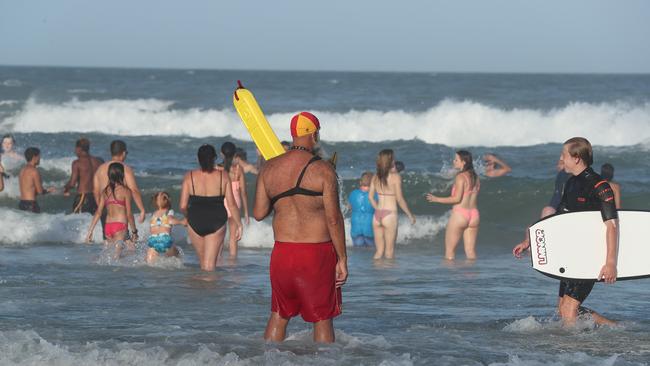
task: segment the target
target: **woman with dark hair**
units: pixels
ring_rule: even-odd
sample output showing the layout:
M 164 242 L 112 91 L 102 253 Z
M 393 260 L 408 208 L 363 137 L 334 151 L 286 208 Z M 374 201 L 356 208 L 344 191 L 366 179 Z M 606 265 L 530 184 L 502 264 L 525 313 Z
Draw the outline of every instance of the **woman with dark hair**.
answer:
M 613 165 L 609 163 L 606 163 L 601 166 L 601 177 L 608 182 L 614 194 L 615 203 L 616 205 L 616 209 L 621 209 L 621 195 L 620 184 L 613 182 L 614 174 L 614 169 Z
M 225 142 L 221 147 L 221 151 L 224 162 L 223 167 L 228 173 L 231 183 L 232 193 L 237 207 L 241 210 L 243 208 L 246 225 L 250 223 L 248 208 L 248 200 L 247 196 L 245 175 L 241 166 L 235 163 L 234 159 L 236 152 L 236 146 L 230 142 Z M 239 239 L 236 236 L 236 222 L 231 213 L 226 205 L 228 215 L 229 237 L 229 253 L 231 258 L 237 257 L 237 247 Z
M 474 170 L 473 165 L 472 156 L 470 152 L 463 150 L 458 150 L 453 161 L 453 165 L 459 172 L 456 176 L 454 184 L 449 197 L 438 197 L 430 193 L 426 194 L 426 199 L 430 202 L 434 203 L 453 204 L 451 215 L 446 228 L 445 239 L 445 259 L 450 260 L 454 260 L 455 256 L 455 249 L 462 235 L 463 239 L 465 252 L 467 259 L 472 260 L 476 259 L 476 254 L 475 250 L 476 242 L 480 220 L 479 212 L 477 206 L 478 195 L 480 188 L 480 182 L 478 177 Z
M 402 183 L 401 176 L 395 171 L 391 171 L 394 167 L 394 159 L 393 150 L 386 149 L 379 152 L 376 162 L 377 168 L 376 175 L 372 178 L 369 189 L 368 196 L 370 202 L 374 209 L 373 226 L 374 239 L 376 248 L 374 259 L 384 258 L 394 258 L 394 249 L 397 236 L 398 226 L 397 206 L 399 206 L 408 216 L 413 225 L 415 222 L 415 218 L 411 213 L 405 200 L 402 193 Z M 377 193 L 378 199 L 374 200 Z
M 196 251 L 201 269 L 205 271 L 214 271 L 223 243 L 225 235 L 225 225 L 228 219 L 225 205 L 227 205 L 235 220 L 234 231 L 238 241 L 241 237 L 242 227 L 238 208 L 235 204 L 229 177 L 224 170 L 214 168 L 217 155 L 215 148 L 211 145 L 205 144 L 200 147 L 197 154 L 200 168 L 189 172 L 185 175 L 182 185 L 180 201 L 180 208 L 187 218 L 189 226 L 188 231 L 192 244 Z
M 132 242 L 137 241 L 138 233 L 131 207 L 132 195 L 132 191 L 124 184 L 124 166 L 118 162 L 114 162 L 109 165 L 108 170 L 109 183 L 101 193 L 97 210 L 94 215 L 87 236 L 87 241 L 92 243 L 93 237 L 93 231 L 103 212 L 105 206 L 107 211 L 106 222 L 103 229 L 108 243 L 116 244 L 127 239 L 127 232 L 129 225 L 132 229 L 132 240 L 127 243 L 133 251 L 135 248 Z M 121 253 L 122 246 L 116 246 L 116 255 L 118 258 Z

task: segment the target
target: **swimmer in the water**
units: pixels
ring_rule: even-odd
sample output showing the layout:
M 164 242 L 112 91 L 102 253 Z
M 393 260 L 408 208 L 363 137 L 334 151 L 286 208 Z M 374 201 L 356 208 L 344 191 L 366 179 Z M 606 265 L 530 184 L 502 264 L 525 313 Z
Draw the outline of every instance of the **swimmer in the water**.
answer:
M 236 148 L 235 157 L 234 155 L 233 163 L 238 165 L 243 168 L 244 173 L 250 173 L 256 175 L 258 174 L 258 170 L 256 166 L 252 164 L 247 161 L 247 154 L 245 150 L 241 148 Z
M 368 198 L 368 193 L 371 179 L 374 175 L 370 172 L 364 172 L 361 177 L 359 184 L 359 188 L 352 191 L 348 197 L 348 201 L 352 211 L 351 218 L 351 228 L 350 232 L 354 246 L 365 247 L 371 247 L 374 243 L 374 236 L 372 222 L 373 220 L 374 210 Z
M 21 170 L 19 174 L 20 200 L 18 208 L 21 210 L 36 213 L 42 212 L 36 198 L 38 194 L 43 195 L 55 192 L 57 188 L 51 187 L 45 189 L 43 188 L 42 179 L 37 167 L 40 163 L 40 150 L 35 147 L 30 147 L 25 150 L 26 165 Z
M 485 176 L 493 178 L 498 177 L 504 176 L 512 171 L 511 167 L 496 155 L 491 153 L 483 155 L 483 160 L 485 164 Z
M 235 145 L 231 142 L 225 142 L 221 147 L 221 153 L 224 160 L 223 167 L 228 174 L 231 182 L 230 186 L 233 194 L 234 202 L 241 211 L 243 209 L 245 224 L 250 225 L 248 206 L 248 198 L 246 188 L 246 181 L 243 168 L 239 165 L 234 163 L 234 157 L 236 150 Z M 238 240 L 237 231 L 238 225 L 236 220 L 232 217 L 232 213 L 228 209 L 228 205 L 226 205 L 228 216 L 229 248 L 230 259 L 237 258 Z
M 87 236 L 87 243 L 93 242 L 93 232 L 96 225 L 100 218 L 105 207 L 107 212 L 106 221 L 104 225 L 104 233 L 106 237 L 106 244 L 115 245 L 115 257 L 121 256 L 122 246 L 120 243 L 126 244 L 129 250 L 135 250 L 134 242 L 138 240 L 138 234 L 131 206 L 133 195 L 131 191 L 125 183 L 125 172 L 124 165 L 120 162 L 113 162 L 109 164 L 107 171 L 108 179 L 108 185 L 101 192 L 99 196 L 99 204 L 92 221 Z M 131 240 L 126 241 L 129 227 L 131 227 Z
M 5 134 L 2 138 L 0 158 L 3 160 L 8 169 L 11 169 L 19 165 L 22 159 L 21 154 L 15 150 L 15 138 L 10 134 Z
M 476 252 L 475 250 L 480 221 L 480 216 L 477 206 L 478 196 L 480 188 L 480 181 L 473 167 L 472 156 L 470 152 L 464 150 L 460 150 L 456 152 L 453 162 L 453 167 L 459 171 L 453 184 L 450 197 L 438 197 L 430 193 L 426 194 L 426 199 L 430 202 L 434 203 L 453 204 L 452 212 L 446 228 L 445 239 L 445 259 L 450 260 L 455 260 L 455 249 L 462 236 L 463 239 L 466 258 L 470 260 L 476 259 Z
M 377 173 L 371 180 L 368 196 L 371 204 L 374 209 L 373 227 L 376 250 L 373 259 L 388 258 L 394 258 L 394 250 L 398 229 L 398 218 L 397 205 L 405 212 L 412 224 L 415 224 L 416 220 L 410 211 L 402 192 L 402 180 L 399 174 L 390 170 L 394 168 L 394 159 L 393 150 L 386 149 L 379 152 L 376 162 L 377 168 Z M 379 196 L 375 201 L 375 194 Z
M 153 195 L 152 202 L 154 209 L 150 222 L 150 235 L 147 242 L 149 248 L 147 252 L 146 259 L 147 263 L 152 263 L 157 259 L 159 255 L 164 255 L 168 257 L 179 255 L 179 251 L 173 243 L 171 233 L 173 225 L 187 225 L 187 219 L 179 220 L 174 217 L 174 213 L 171 207 L 171 201 L 168 192 L 158 192 Z

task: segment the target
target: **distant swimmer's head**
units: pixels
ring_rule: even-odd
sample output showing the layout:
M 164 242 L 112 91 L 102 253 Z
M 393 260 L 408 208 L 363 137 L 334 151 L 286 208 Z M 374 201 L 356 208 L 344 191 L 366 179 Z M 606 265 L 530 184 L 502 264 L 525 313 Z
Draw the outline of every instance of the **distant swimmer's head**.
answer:
M 202 171 L 207 172 L 213 172 L 217 154 L 215 148 L 209 144 L 203 144 L 198 150 L 197 155 L 200 167 Z
M 601 177 L 605 180 L 610 181 L 614 178 L 614 167 L 610 163 L 606 163 L 601 166 L 601 174 L 600 172 Z
M 300 112 L 291 119 L 290 129 L 294 142 L 294 147 L 298 142 L 299 145 L 310 149 L 318 143 L 319 139 L 320 122 L 314 115 L 308 112 Z M 310 145 L 308 146 L 302 146 L 304 145 Z
M 5 134 L 2 139 L 2 151 L 3 153 L 7 153 L 13 150 L 15 143 L 15 138 L 10 134 Z
M 585 169 L 593 164 L 593 152 L 592 147 L 589 141 L 582 137 L 575 137 L 568 140 L 563 144 L 563 148 L 561 158 L 564 164 L 565 171 L 574 175 L 578 175 Z
M 404 163 L 401 161 L 395 161 L 394 165 L 396 173 L 402 173 L 400 172 L 404 171 L 405 167 Z
M 224 160 L 224 167 L 226 171 L 230 172 L 230 168 L 231 168 L 236 151 L 236 147 L 232 142 L 226 141 L 228 142 L 223 143 L 221 147 L 221 152 L 223 156 Z
M 152 197 L 152 203 L 153 207 L 157 210 L 163 209 L 167 210 L 171 209 L 171 201 L 170 197 L 168 193 L 163 191 L 160 191 L 155 193 Z
M 111 142 L 110 146 L 110 150 L 111 156 L 113 160 L 121 161 L 125 161 L 127 154 L 128 156 L 127 146 L 125 142 L 121 140 L 115 140 Z
M 376 166 L 377 170 L 376 174 L 381 184 L 385 187 L 388 183 L 386 182 L 391 170 L 394 166 L 394 155 L 393 150 L 389 149 L 385 149 L 380 151 L 377 157 L 376 162 Z
M 80 138 L 80 139 L 76 141 L 75 147 L 75 151 L 76 155 L 80 155 L 83 153 L 89 153 L 90 145 L 90 141 L 86 138 Z
M 374 175 L 370 172 L 366 171 L 361 176 L 359 184 L 360 184 L 360 187 L 366 187 L 366 188 L 370 186 L 371 180 L 373 176 Z
M 38 165 L 40 162 L 40 149 L 39 149 L 35 147 L 29 147 L 25 150 L 24 155 L 25 158 L 27 163 L 31 163 L 34 165 Z
M 237 147 L 236 150 L 235 154 L 235 158 L 245 162 L 247 161 L 247 155 L 246 151 L 242 148 Z

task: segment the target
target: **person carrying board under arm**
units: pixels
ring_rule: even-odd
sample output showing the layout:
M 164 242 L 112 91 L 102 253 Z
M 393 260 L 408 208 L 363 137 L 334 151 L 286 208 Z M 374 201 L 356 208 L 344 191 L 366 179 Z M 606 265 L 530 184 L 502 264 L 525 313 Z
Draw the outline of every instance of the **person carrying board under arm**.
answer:
M 617 275 L 618 227 L 618 214 L 614 194 L 609 184 L 591 168 L 593 161 L 592 146 L 587 139 L 580 137 L 574 137 L 564 143 L 561 158 L 566 172 L 573 176 L 565 183 L 563 195 L 557 211 L 558 214 L 577 211 L 593 211 L 600 210 L 603 222 L 606 227 L 606 260 L 597 278 L 609 284 L 616 282 Z M 613 324 L 614 322 L 593 311 L 582 306 L 597 280 L 562 280 L 560 284 L 559 293 L 558 312 L 565 325 L 570 326 L 575 324 L 578 315 L 590 314 L 597 324 Z M 513 253 L 517 258 L 521 258 L 521 253 L 530 247 L 530 240 L 528 237 L 514 248 Z

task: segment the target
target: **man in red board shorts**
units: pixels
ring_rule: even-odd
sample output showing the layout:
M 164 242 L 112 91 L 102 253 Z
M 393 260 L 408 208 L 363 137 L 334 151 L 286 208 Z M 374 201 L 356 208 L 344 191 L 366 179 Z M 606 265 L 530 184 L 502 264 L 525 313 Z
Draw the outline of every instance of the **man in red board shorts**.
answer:
M 285 154 L 267 161 L 258 175 L 254 208 L 254 218 L 261 221 L 274 210 L 273 225 L 275 244 L 271 257 L 270 274 L 272 293 L 271 313 L 264 336 L 267 341 L 279 342 L 285 339 L 287 326 L 290 318 L 300 314 L 304 320 L 314 324 L 314 342 L 330 343 L 335 341 L 332 319 L 341 313 L 341 287 L 348 277 L 343 216 L 340 210 L 337 176 L 331 164 L 314 155 L 313 150 L 319 140 L 320 123 L 315 116 L 307 112 L 301 112 L 291 119 L 292 145 Z

